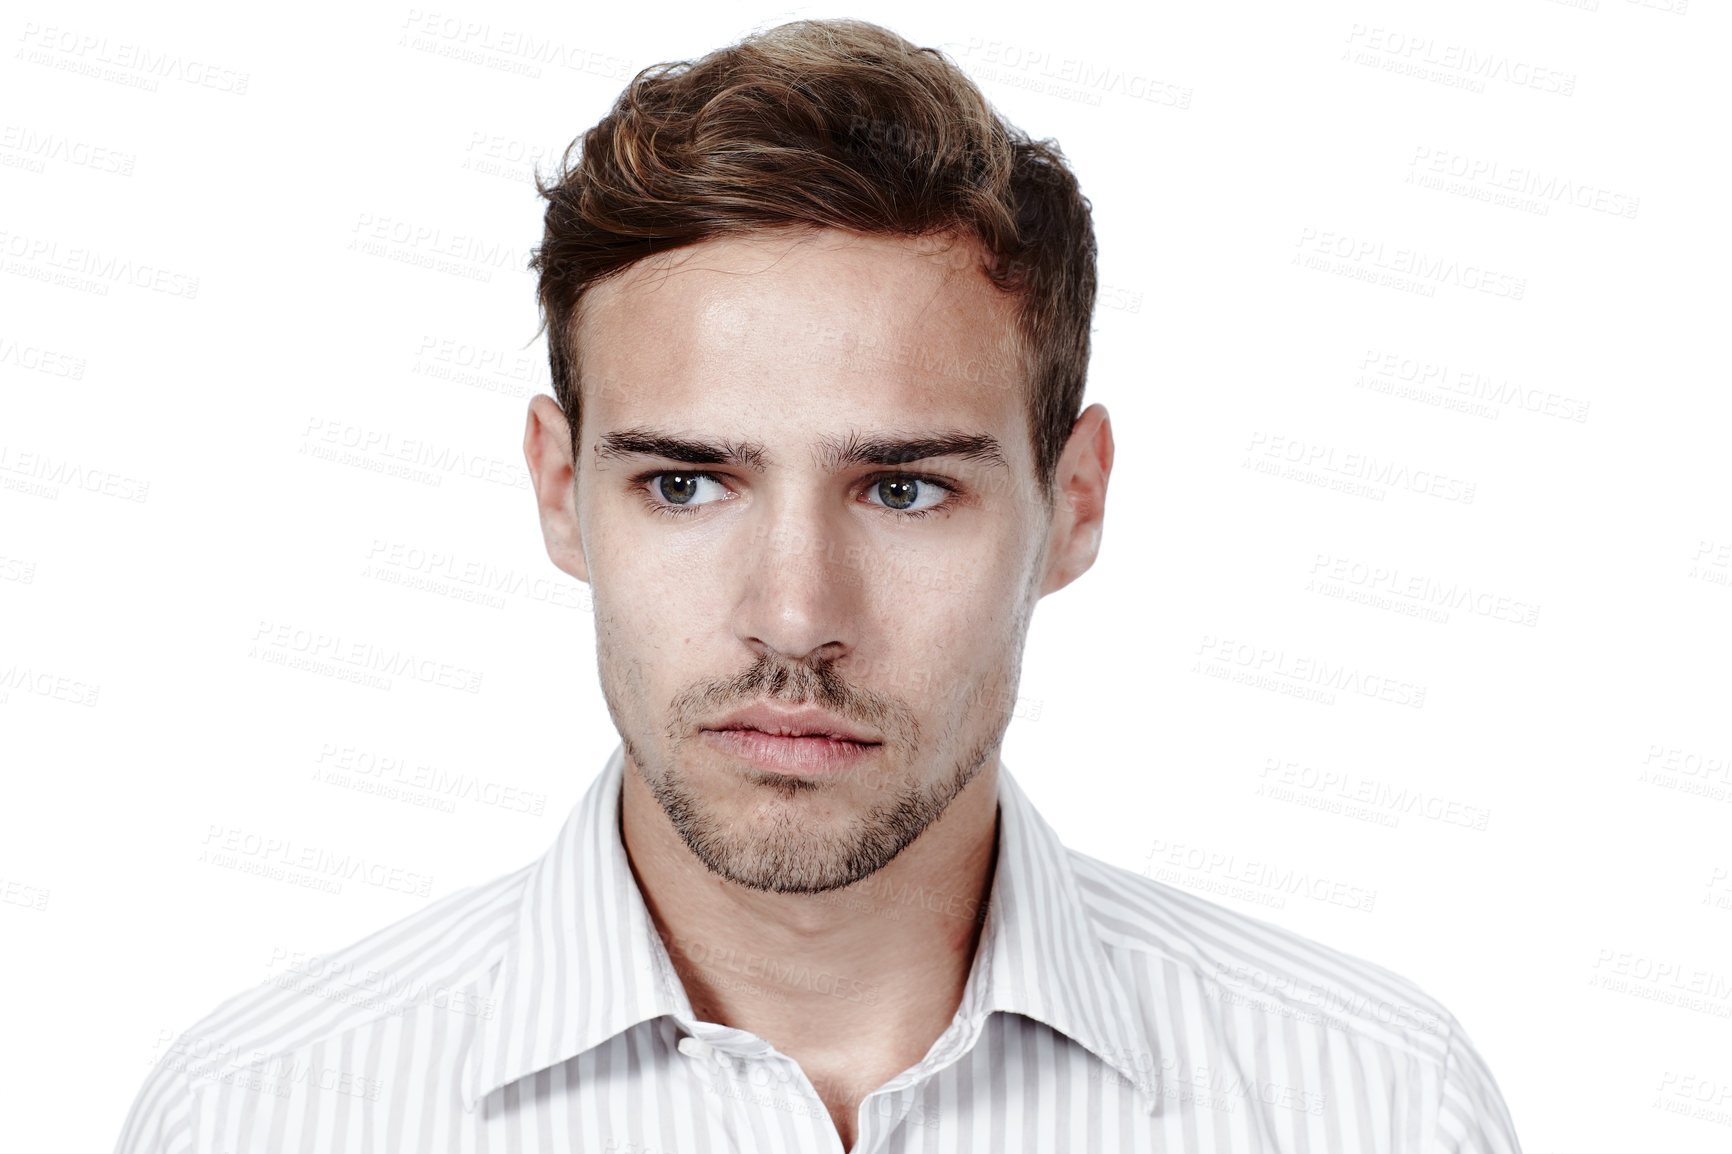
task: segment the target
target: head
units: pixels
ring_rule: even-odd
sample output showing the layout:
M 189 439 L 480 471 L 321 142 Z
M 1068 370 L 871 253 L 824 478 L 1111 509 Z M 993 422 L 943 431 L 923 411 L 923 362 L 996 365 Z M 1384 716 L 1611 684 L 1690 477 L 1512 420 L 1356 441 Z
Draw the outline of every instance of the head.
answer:
M 1034 603 L 1087 570 L 1096 553 L 1113 446 L 1100 406 L 1080 413 L 1095 285 L 1090 209 L 1057 149 L 1008 127 L 949 60 L 860 21 L 804 21 L 770 30 L 694 62 L 644 69 L 546 184 L 546 235 L 536 257 L 556 397 L 532 400 L 525 445 L 550 558 L 592 588 L 601 683 L 630 764 L 691 852 L 722 877 L 758 889 L 813 893 L 854 883 L 887 864 L 997 764 Z

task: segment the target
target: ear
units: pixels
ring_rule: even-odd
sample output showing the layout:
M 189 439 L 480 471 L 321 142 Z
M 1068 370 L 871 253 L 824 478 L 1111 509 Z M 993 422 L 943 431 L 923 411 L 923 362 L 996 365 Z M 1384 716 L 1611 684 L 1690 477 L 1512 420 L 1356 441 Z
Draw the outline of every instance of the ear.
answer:
M 537 393 L 530 401 L 524 441 L 524 451 L 549 558 L 558 568 L 585 583 L 589 581 L 575 502 L 574 466 L 568 421 L 563 411 L 552 397 Z
M 1113 461 L 1114 445 L 1108 414 L 1101 404 L 1092 404 L 1077 418 L 1057 466 L 1055 477 L 1054 509 L 1048 537 L 1046 568 L 1041 589 L 1042 596 L 1066 586 L 1091 567 L 1099 551 L 1107 487 Z

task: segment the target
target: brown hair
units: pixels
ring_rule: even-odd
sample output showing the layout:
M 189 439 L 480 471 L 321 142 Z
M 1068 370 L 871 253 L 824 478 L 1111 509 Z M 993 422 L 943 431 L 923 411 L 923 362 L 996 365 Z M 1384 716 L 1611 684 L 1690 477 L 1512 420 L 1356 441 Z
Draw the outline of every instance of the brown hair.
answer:
M 533 255 L 555 394 L 570 423 L 575 458 L 580 418 L 575 316 L 584 291 L 645 257 L 712 238 L 784 227 L 830 227 L 877 235 L 973 237 L 983 249 L 982 270 L 1000 290 L 1015 295 L 1031 441 L 1040 491 L 1050 501 L 1059 457 L 1081 406 L 1096 288 L 1096 245 L 1087 201 L 1054 141 L 1034 141 L 998 116 L 972 81 L 939 50 L 917 47 L 882 27 L 861 20 L 800 20 L 762 31 L 695 61 L 652 64 L 633 77 L 606 117 L 568 147 L 555 181 L 536 185 L 548 202 L 543 242 Z

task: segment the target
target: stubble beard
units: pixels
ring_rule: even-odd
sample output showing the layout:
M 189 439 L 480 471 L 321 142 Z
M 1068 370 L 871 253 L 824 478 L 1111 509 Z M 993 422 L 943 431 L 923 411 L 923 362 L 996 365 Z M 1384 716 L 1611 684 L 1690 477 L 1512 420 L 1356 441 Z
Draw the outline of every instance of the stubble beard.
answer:
M 775 893 L 818 894 L 855 884 L 888 865 L 938 818 L 996 753 L 1008 716 L 955 762 L 950 772 L 934 783 L 905 783 L 832 834 L 804 828 L 786 807 L 768 830 L 752 834 L 729 825 L 674 766 L 691 730 L 682 719 L 716 707 L 768 697 L 794 704 L 812 700 L 845 718 L 868 722 L 885 734 L 885 747 L 893 761 L 908 766 L 920 748 L 918 723 L 905 705 L 857 691 L 824 667 L 815 669 L 762 659 L 737 678 L 690 689 L 675 699 L 668 735 L 669 765 L 645 756 L 621 729 L 625 750 L 684 844 L 711 872 L 747 888 Z M 834 788 L 834 783 L 747 770 L 741 775 L 755 787 L 772 789 L 783 803 Z

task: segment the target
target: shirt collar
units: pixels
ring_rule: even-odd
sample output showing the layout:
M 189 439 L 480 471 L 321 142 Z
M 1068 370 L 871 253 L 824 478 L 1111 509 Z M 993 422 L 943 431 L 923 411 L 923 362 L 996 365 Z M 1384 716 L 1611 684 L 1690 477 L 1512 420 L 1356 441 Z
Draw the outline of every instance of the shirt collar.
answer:
M 1152 1074 L 1160 1061 L 1153 1037 L 1107 956 L 1074 873 L 1068 851 L 1001 763 L 998 780 L 1000 841 L 988 918 L 960 1012 L 979 1022 L 996 1010 L 1037 1019 L 1091 1052 L 1142 1092 L 1151 1111 L 1159 1103 Z
M 517 915 L 517 925 L 491 986 L 496 1015 L 482 1020 L 462 1078 L 464 1103 L 473 1105 L 496 1088 L 576 1056 L 640 1022 L 671 1014 L 690 1019 L 691 1007 L 649 915 L 626 855 L 619 818 L 624 757 L 622 744 L 576 806 L 546 855 L 531 868 Z
M 618 818 L 625 757 L 620 745 L 565 823 L 549 852 L 530 868 L 515 928 L 490 988 L 497 1014 L 482 1020 L 463 1072 L 462 1099 L 472 1106 L 495 1089 L 582 1053 L 639 1023 L 667 1015 L 691 1022 L 692 1008 L 649 915 L 626 856 Z M 966 1045 L 972 1045 L 990 1014 L 1009 1011 L 1040 1021 L 1089 1050 L 1142 1092 L 1151 1109 L 1157 1101 L 1151 1072 L 1157 1061 L 1154 1039 L 1145 1028 L 1095 932 L 1064 846 L 1001 764 L 998 772 L 999 846 L 989 910 L 957 1018 L 967 1024 Z

